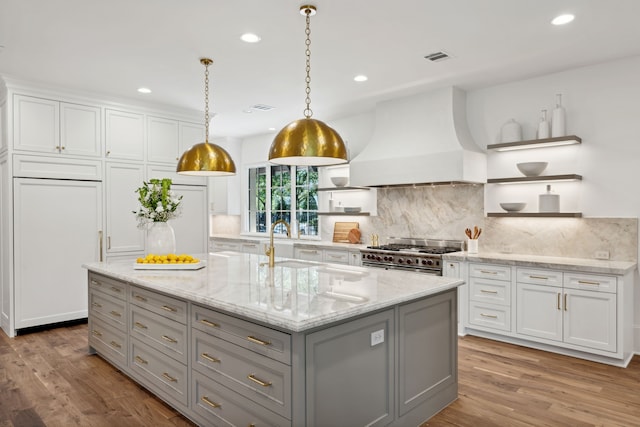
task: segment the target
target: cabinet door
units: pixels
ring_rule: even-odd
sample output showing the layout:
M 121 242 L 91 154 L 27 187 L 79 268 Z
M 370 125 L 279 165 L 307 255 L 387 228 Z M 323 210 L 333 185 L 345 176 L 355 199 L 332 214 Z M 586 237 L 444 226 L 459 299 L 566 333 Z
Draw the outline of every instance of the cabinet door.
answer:
M 395 342 L 393 309 L 336 326 L 308 335 L 306 341 L 306 366 L 307 426 L 379 426 L 388 425 L 394 418 L 395 412 L 394 403 L 394 352 Z
M 59 102 L 51 100 L 19 95 L 14 95 L 14 113 L 13 117 L 14 149 L 19 150 L 36 151 L 50 153 L 57 153 L 59 150 L 60 140 L 59 117 L 60 113 L 59 106 Z
M 349 264 L 355 266 L 360 266 L 362 265 L 362 261 L 361 254 L 360 252 L 350 252 L 349 255 Z
M 564 342 L 591 348 L 614 352 L 617 352 L 616 339 L 617 325 L 616 294 L 569 289 L 565 289 L 563 305 L 564 313 Z
M 15 300 L 15 328 L 22 328 L 87 317 L 87 296 L 86 273 L 80 266 L 85 262 L 98 261 L 100 254 L 98 231 L 102 229 L 102 194 L 100 182 L 15 178 L 14 183 L 15 198 L 14 202 Z
M 443 276 L 448 277 L 456 278 L 460 278 L 461 276 L 460 264 L 459 262 L 447 261 L 443 261 Z
M 144 154 L 144 123 L 142 114 L 107 109 L 105 112 L 106 153 L 107 157 L 116 159 L 143 160 Z
M 151 162 L 169 163 L 175 165 L 179 158 L 179 130 L 178 121 L 174 120 L 155 117 L 147 117 L 147 124 L 148 139 L 147 148 L 147 160 Z
M 320 249 L 308 248 L 310 249 L 304 248 L 300 248 L 296 247 L 294 250 L 294 258 L 304 260 L 314 261 L 321 262 L 323 261 L 323 251 Z
M 11 192 L 12 180 L 9 173 L 10 167 L 7 155 L 0 155 L 0 326 L 10 337 L 14 337 L 14 331 L 12 311 L 14 296 L 14 291 L 11 274 L 13 263 L 11 256 L 13 252 L 13 223 L 11 217 L 12 205 Z
M 99 107 L 88 106 L 76 104 L 64 103 L 60 103 L 60 152 L 68 154 L 91 156 L 95 157 L 100 156 L 102 151 L 101 134 L 101 111 Z
M 562 341 L 563 332 L 562 329 L 562 288 L 540 285 L 517 283 L 516 332 L 520 334 L 557 341 Z
M 139 208 L 138 195 L 135 190 L 143 184 L 143 171 L 142 166 L 130 164 L 106 163 L 106 221 L 107 253 L 111 254 L 125 252 L 144 251 L 145 239 L 144 231 L 137 228 L 137 221 L 133 212 Z
M 205 138 L 205 129 L 204 125 L 185 122 L 180 122 L 179 125 L 180 138 L 179 139 L 179 156 L 192 146 L 198 143 L 204 142 Z
M 192 186 L 174 185 L 170 188 L 179 196 L 183 196 L 181 204 L 182 208 L 182 212 L 180 216 L 170 222 L 174 229 L 176 240 L 176 251 L 179 253 L 194 254 L 207 253 L 208 227 L 207 196 L 207 188 L 200 186 Z

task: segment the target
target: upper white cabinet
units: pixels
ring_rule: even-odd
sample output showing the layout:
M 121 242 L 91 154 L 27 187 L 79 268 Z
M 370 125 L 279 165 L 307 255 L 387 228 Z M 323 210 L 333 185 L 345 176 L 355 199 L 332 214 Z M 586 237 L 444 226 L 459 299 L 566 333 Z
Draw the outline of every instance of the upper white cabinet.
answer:
M 179 121 L 157 117 L 147 116 L 147 123 L 148 140 L 147 145 L 147 158 L 149 162 L 172 163 L 176 163 L 179 158 Z
M 172 185 L 172 189 L 178 196 L 182 196 L 182 204 L 181 215 L 177 218 L 170 221 L 175 233 L 176 241 L 176 249 L 177 253 L 197 254 L 202 253 L 206 253 L 208 249 L 207 193 L 206 187 L 199 186 Z
M 135 190 L 141 186 L 144 180 L 143 167 L 135 164 L 113 163 L 107 163 L 105 176 L 106 182 L 106 251 L 108 255 L 126 252 L 142 252 L 145 248 L 145 238 L 144 231 L 137 228 L 137 221 L 133 212 L 139 208 L 138 196 Z
M 105 112 L 106 157 L 111 159 L 144 160 L 144 115 L 142 114 L 111 109 L 106 109 Z
M 178 157 L 185 151 L 195 144 L 199 143 L 204 142 L 205 138 L 205 129 L 204 125 L 185 122 L 180 121 L 179 124 L 180 139 L 179 142 L 179 152 Z
M 18 150 L 66 154 L 97 157 L 101 155 L 101 123 L 99 107 L 55 101 L 46 99 L 22 95 L 14 95 L 14 114 L 13 118 L 14 130 L 14 148 Z

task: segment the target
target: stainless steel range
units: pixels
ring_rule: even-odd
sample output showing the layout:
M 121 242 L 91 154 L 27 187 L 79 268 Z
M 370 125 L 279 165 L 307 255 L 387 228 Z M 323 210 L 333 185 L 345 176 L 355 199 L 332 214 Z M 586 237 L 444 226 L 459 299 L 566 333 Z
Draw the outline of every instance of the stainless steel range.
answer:
M 397 269 L 408 270 L 442 276 L 442 255 L 448 253 L 464 250 L 464 242 L 456 240 L 440 240 L 391 237 L 385 245 L 379 246 L 369 246 L 365 249 L 360 249 L 362 266 L 378 267 L 388 269 Z

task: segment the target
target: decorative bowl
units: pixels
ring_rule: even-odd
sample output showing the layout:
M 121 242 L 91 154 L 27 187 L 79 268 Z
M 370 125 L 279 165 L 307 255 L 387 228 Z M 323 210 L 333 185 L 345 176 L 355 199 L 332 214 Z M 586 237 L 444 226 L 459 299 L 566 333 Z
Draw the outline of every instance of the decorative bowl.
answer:
M 517 167 L 521 173 L 528 177 L 533 177 L 538 176 L 545 170 L 548 165 L 548 162 L 526 162 L 522 163 L 517 163 Z
M 361 207 L 344 207 L 344 212 L 347 213 L 358 213 L 361 211 Z
M 505 211 L 512 212 L 516 212 L 520 211 L 524 209 L 526 205 L 526 203 L 522 202 L 516 202 L 514 203 L 500 203 L 500 205 Z
M 331 177 L 331 181 L 334 185 L 338 187 L 342 187 L 346 185 L 348 182 L 348 177 L 338 176 L 334 176 L 336 177 Z

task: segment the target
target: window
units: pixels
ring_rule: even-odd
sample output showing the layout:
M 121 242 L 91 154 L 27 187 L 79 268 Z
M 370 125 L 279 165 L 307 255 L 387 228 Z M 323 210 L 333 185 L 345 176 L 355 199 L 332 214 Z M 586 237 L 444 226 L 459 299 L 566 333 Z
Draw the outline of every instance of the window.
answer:
M 272 223 L 282 219 L 292 226 L 292 234 L 298 229 L 302 236 L 319 236 L 318 205 L 318 171 L 316 166 L 293 166 L 273 165 L 265 167 L 250 168 L 248 172 L 249 176 L 248 197 L 248 231 L 268 234 Z M 274 234 L 286 234 L 286 227 L 280 223 L 274 230 Z M 291 219 L 295 220 L 293 225 Z

